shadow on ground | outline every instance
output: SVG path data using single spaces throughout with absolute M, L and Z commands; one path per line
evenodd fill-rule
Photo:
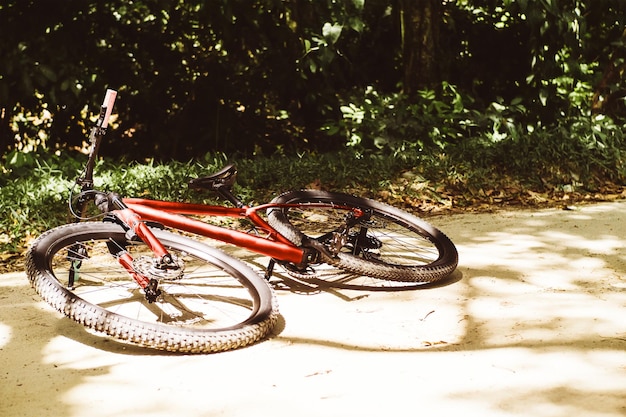
M 278 274 L 272 281 L 276 289 L 283 321 L 279 331 L 266 341 L 242 350 L 212 355 L 172 355 L 149 351 L 90 334 L 41 303 L 22 274 L 4 274 L 0 280 L 0 347 L 1 389 L 0 416 L 81 416 L 131 415 L 136 416 L 241 416 L 260 415 L 289 416 L 413 416 L 417 412 L 436 415 L 460 414 L 474 416 L 623 416 L 626 412 L 626 328 L 623 317 L 626 299 L 626 202 L 584 206 L 577 210 L 517 211 L 429 218 L 452 238 L 460 252 L 460 266 L 450 280 L 439 285 L 408 290 L 366 291 L 300 282 Z M 268 261 L 237 252 L 258 269 Z

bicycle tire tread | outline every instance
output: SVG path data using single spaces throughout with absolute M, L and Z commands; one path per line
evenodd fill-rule
M 65 288 L 52 276 L 48 273 L 45 266 L 45 255 L 40 252 L 46 249 L 46 240 L 55 233 L 61 233 L 72 225 L 64 225 L 44 233 L 36 240 L 26 254 L 26 272 L 32 287 L 47 303 L 60 313 L 78 323 L 97 332 L 103 333 L 122 341 L 145 347 L 172 352 L 193 353 L 215 353 L 243 347 L 254 343 L 266 337 L 274 328 L 278 318 L 277 300 L 272 290 L 270 314 L 253 323 L 247 323 L 240 328 L 217 331 L 179 328 L 175 330 L 170 327 L 136 321 L 108 311 L 85 301 Z
M 339 253 L 334 258 L 324 256 L 324 262 L 346 271 L 388 281 L 423 283 L 434 283 L 447 277 L 456 269 L 458 262 L 458 256 L 455 246 L 447 236 L 439 230 L 421 219 L 385 203 L 345 194 L 312 190 L 302 190 L 286 192 L 273 199 L 272 203 L 280 204 L 304 202 L 319 199 L 332 201 L 337 203 L 346 202 L 357 207 L 368 207 L 386 213 L 390 213 L 404 220 L 422 230 L 438 243 L 442 251 L 442 256 L 431 264 L 415 266 L 403 266 L 370 262 L 362 258 L 345 253 Z M 282 211 L 278 209 L 271 209 L 268 213 L 268 223 L 282 235 L 294 244 L 301 246 L 305 240 L 305 236 L 302 232 L 292 225 Z

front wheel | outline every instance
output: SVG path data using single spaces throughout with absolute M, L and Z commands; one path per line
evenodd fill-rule
M 399 282 L 432 283 L 447 277 L 455 270 L 458 262 L 457 250 L 449 238 L 439 230 L 423 220 L 401 210 L 373 200 L 345 194 L 311 190 L 284 193 L 271 202 L 277 206 L 268 210 L 268 222 L 277 231 L 293 243 L 300 246 L 314 240 L 328 247 L 338 248 L 337 240 L 341 241 L 339 250 L 333 257 L 325 261 L 341 269 L 379 279 Z
M 71 319 L 93 330 L 102 332 L 121 340 L 160 350 L 201 353 L 224 351 L 248 345 L 265 337 L 274 327 L 278 315 L 273 292 L 264 280 L 243 263 L 218 250 L 182 236 L 159 230 L 151 230 L 176 260 L 177 268 L 163 269 L 155 267 L 152 253 L 142 241 L 130 240 L 119 224 L 86 222 L 62 226 L 48 231 L 36 240 L 27 254 L 27 275 L 32 285 L 44 300 Z M 158 282 L 158 296 L 152 301 L 116 258 L 122 252 L 132 255 L 132 267 L 135 272 Z

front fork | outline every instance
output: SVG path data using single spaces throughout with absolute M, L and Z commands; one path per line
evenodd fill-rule
M 109 219 L 127 229 L 126 236 L 127 240 L 140 239 L 152 250 L 155 258 L 155 267 L 163 269 L 170 269 L 179 267 L 172 256 L 137 214 L 123 204 L 120 198 L 114 195 L 109 197 L 109 203 L 106 208 L 100 204 L 101 210 L 110 213 Z M 158 280 L 154 278 L 149 278 L 135 269 L 133 256 L 127 251 L 125 242 L 111 241 L 107 243 L 109 252 L 117 259 L 119 263 L 133 278 L 144 291 L 146 299 L 149 303 L 155 302 L 161 293 Z M 68 258 L 70 265 L 68 280 L 68 287 L 73 288 L 80 275 L 80 268 L 82 264 L 82 260 L 88 257 L 87 249 L 83 244 L 77 243 L 68 249 Z M 113 210 L 108 208 L 118 208 Z
M 149 303 L 155 302 L 161 293 L 161 291 L 158 287 L 159 283 L 156 279 L 147 277 L 136 271 L 133 265 L 133 259 L 129 252 L 123 249 L 114 255 L 118 261 L 128 272 L 144 291 L 146 299 Z M 110 249 L 112 253 L 114 252 Z
M 123 205 L 121 209 L 112 212 L 116 219 L 128 227 L 127 236 L 129 240 L 137 237 L 147 245 L 153 252 L 155 259 L 155 267 L 162 269 L 168 269 L 178 267 L 171 255 L 137 214 Z M 129 252 L 123 247 L 114 248 L 111 244 L 109 250 L 117 259 L 119 263 L 123 266 L 144 291 L 146 299 L 149 303 L 155 302 L 161 293 L 158 279 L 147 277 L 135 269 L 133 262 L 133 258 Z

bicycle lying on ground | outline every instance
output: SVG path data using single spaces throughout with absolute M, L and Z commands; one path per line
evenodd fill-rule
M 216 173 L 189 181 L 192 188 L 213 190 L 232 203 L 232 207 L 120 197 L 114 193 L 95 190 L 93 177 L 99 146 L 108 126 L 108 122 L 117 92 L 108 90 L 97 121 L 90 134 L 91 149 L 84 171 L 75 182 L 80 191 L 77 196 L 70 195 L 70 209 L 78 221 L 49 230 L 36 239 L 27 254 L 27 276 L 43 299 L 63 314 L 88 328 L 124 341 L 162 350 L 186 352 L 218 352 L 251 344 L 265 337 L 273 329 L 278 317 L 276 298 L 268 282 L 277 264 L 297 280 L 335 279 L 321 271 L 330 267 L 336 276 L 365 277 L 383 285 L 387 283 L 421 285 L 440 281 L 455 270 L 458 259 L 457 250 L 448 237 L 426 222 L 401 210 L 372 200 L 339 193 L 311 190 L 287 192 L 262 205 L 247 206 L 231 193 L 237 172 L 232 164 Z M 206 244 L 164 228 L 203 236 L 255 252 L 270 259 L 263 278 L 242 261 Z M 248 229 L 234 228 L 201 220 L 198 216 L 234 219 L 246 224 Z

